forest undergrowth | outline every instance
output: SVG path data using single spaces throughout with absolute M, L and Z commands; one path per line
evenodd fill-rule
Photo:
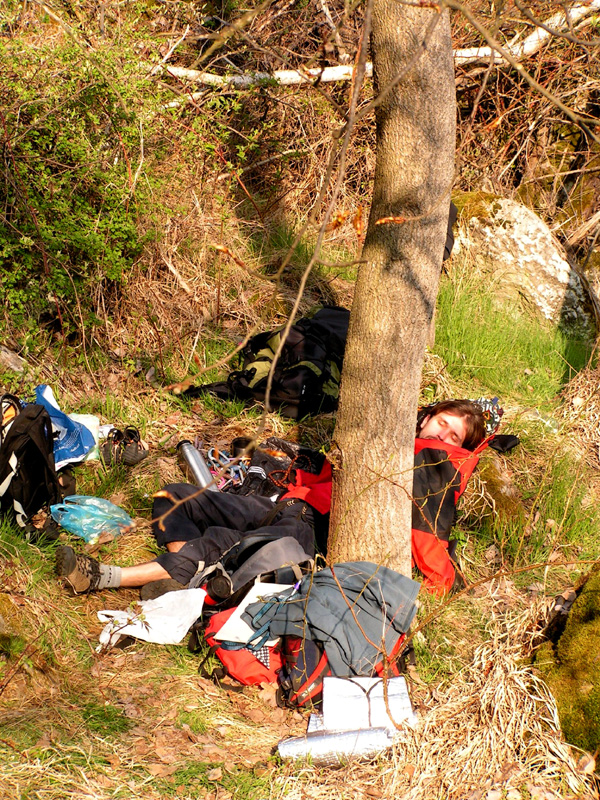
M 1 637 L 0 682 L 4 771 L 0 781 L 0 796 L 9 798 L 116 797 L 183 798 L 346 797 L 396 796 L 401 786 L 408 790 L 411 761 L 401 745 L 390 762 L 348 767 L 341 790 L 339 773 L 283 765 L 270 754 L 281 737 L 302 734 L 307 723 L 300 715 L 275 708 L 273 693 L 267 688 L 237 691 L 233 685 L 215 686 L 197 675 L 199 659 L 182 647 L 138 644 L 97 654 L 98 609 L 130 607 L 138 597 L 132 590 L 73 597 L 53 577 L 53 543 L 26 544 L 8 524 L 1 529 L 1 615 L 17 636 Z M 502 653 L 514 619 L 520 626 L 516 642 L 510 639 L 511 652 L 519 652 L 516 643 L 531 638 L 555 594 L 573 584 L 596 558 L 600 531 L 595 509 L 599 484 L 595 452 L 582 446 L 563 415 L 561 396 L 566 377 L 563 358 L 547 359 L 546 353 L 562 353 L 555 331 L 524 318 L 512 333 L 520 348 L 514 349 L 511 370 L 527 379 L 544 370 L 539 383 L 509 392 L 503 370 L 472 370 L 489 350 L 496 334 L 493 323 L 475 342 L 463 363 L 445 359 L 457 348 L 440 333 L 435 351 L 427 356 L 423 379 L 423 401 L 452 396 L 499 396 L 505 411 L 502 431 L 517 434 L 522 443 L 509 455 L 486 454 L 464 500 L 458 527 L 462 568 L 470 589 L 447 604 L 426 595 L 422 599 L 414 639 L 418 665 L 409 677 L 413 699 L 420 713 L 432 713 L 451 685 L 473 685 L 466 678 L 480 649 L 497 640 Z M 90 462 L 77 468 L 78 492 L 104 497 L 125 508 L 137 521 L 136 531 L 92 551 L 103 560 L 128 565 L 150 558 L 156 553 L 149 527 L 152 494 L 166 483 L 183 479 L 175 454 L 175 444 L 186 437 L 226 448 L 237 435 L 274 434 L 318 446 L 327 445 L 334 427 L 331 415 L 297 423 L 219 400 L 186 402 L 149 384 L 144 375 L 115 360 L 89 374 L 86 363 L 68 366 L 58 360 L 38 365 L 23 380 L 4 375 L 4 387 L 24 395 L 35 382 L 50 382 L 65 410 L 93 413 L 119 427 L 134 423 L 150 445 L 150 456 L 133 469 Z M 573 756 L 569 773 L 552 761 L 552 770 L 516 773 L 508 785 L 520 793 L 509 796 L 566 797 L 579 779 Z M 438 311 L 438 332 L 446 329 L 447 315 L 465 313 L 478 301 L 476 275 L 469 291 L 460 276 L 470 265 L 455 258 L 443 280 Z M 450 722 L 441 718 L 426 739 L 431 748 Z M 227 349 L 222 338 L 215 336 L 219 346 L 212 356 Z M 580 351 L 581 367 L 589 353 Z M 537 719 L 540 708 L 526 712 Z

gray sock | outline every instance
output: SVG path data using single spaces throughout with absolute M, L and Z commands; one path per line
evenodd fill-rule
M 120 567 L 112 565 L 100 564 L 100 576 L 98 586 L 98 591 L 107 588 L 119 588 L 121 585 L 121 576 L 122 570 Z

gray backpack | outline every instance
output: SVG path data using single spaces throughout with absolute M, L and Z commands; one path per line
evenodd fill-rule
M 258 533 L 249 535 L 229 549 L 217 563 L 203 569 L 197 573 L 189 584 L 189 588 L 204 587 L 211 599 L 218 604 L 210 609 L 218 611 L 238 605 L 254 583 L 296 584 L 303 576 L 313 570 L 314 562 L 305 552 L 294 537 L 280 537 L 272 533 Z

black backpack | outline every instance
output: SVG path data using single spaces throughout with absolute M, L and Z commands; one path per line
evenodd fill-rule
M 270 395 L 269 412 L 278 408 L 282 415 L 295 419 L 300 419 L 309 415 L 334 411 L 337 407 L 340 383 L 350 312 L 345 308 L 326 306 L 311 317 L 302 318 L 291 327 L 275 367 Z M 264 402 L 269 374 L 284 328 L 256 334 L 242 350 L 242 369 L 230 372 L 227 381 L 189 388 L 183 392 L 183 396 L 197 397 L 209 391 L 222 399 L 236 399 Z
M 0 512 L 5 513 L 12 511 L 18 525 L 24 529 L 30 517 L 39 511 L 44 505 L 58 502 L 61 495 L 61 489 L 55 467 L 53 451 L 53 436 L 51 420 L 47 411 L 42 405 L 26 405 L 9 424 L 0 431 Z

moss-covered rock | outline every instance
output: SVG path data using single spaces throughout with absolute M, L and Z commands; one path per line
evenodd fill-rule
M 590 752 L 595 752 L 600 746 L 600 565 L 596 565 L 590 573 L 568 616 L 565 628 L 557 643 L 546 642 L 536 655 L 536 664 L 556 699 L 562 728 L 567 741 Z

